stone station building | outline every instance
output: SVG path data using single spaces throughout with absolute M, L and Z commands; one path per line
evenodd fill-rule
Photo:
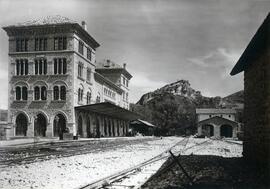
M 209 137 L 213 136 L 218 137 L 236 138 L 237 136 L 237 132 L 239 127 L 239 123 L 237 122 L 236 121 L 236 110 L 232 109 L 196 109 L 197 119 L 197 120 L 198 135 L 203 135 Z
M 55 16 L 42 19 L 9 26 L 3 28 L 9 37 L 9 62 L 8 79 L 9 85 L 8 94 L 8 124 L 11 131 L 11 137 L 61 137 L 65 131 L 73 134 L 73 136 L 88 137 L 115 136 L 125 136 L 128 130 L 128 124 L 130 120 L 138 118 L 138 116 L 129 111 L 129 98 L 128 100 L 129 89 L 128 85 L 132 76 L 126 69 L 126 64 L 121 66 L 109 60 L 103 62 L 97 63 L 95 58 L 96 50 L 100 45 L 87 31 L 87 27 L 84 21 L 81 25 L 67 18 L 59 16 Z M 109 111 L 102 111 L 107 108 Z

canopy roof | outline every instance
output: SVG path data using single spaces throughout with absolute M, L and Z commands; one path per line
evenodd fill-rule
M 104 103 L 99 103 L 86 105 L 80 106 L 75 107 L 75 110 L 88 111 L 105 115 L 124 120 L 131 121 L 129 120 L 134 120 L 139 118 L 139 115 L 126 109 L 120 107 L 109 102 L 102 102 Z

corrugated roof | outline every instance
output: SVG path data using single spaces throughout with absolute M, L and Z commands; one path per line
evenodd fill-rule
M 196 114 L 235 114 L 236 112 L 236 110 L 234 109 L 216 109 L 212 108 L 214 109 L 196 109 Z
M 236 64 L 233 68 L 230 74 L 233 75 L 235 75 L 241 72 L 246 70 L 264 51 L 269 47 L 270 39 L 269 41 L 270 31 L 270 12 L 268 15 L 253 37 L 243 53 L 240 58 Z

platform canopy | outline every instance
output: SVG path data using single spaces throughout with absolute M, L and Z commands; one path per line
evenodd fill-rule
M 75 110 L 82 111 L 87 111 L 105 115 L 107 116 L 111 116 L 112 118 L 116 118 L 129 121 L 137 119 L 140 117 L 139 115 L 126 109 L 120 107 L 109 102 L 102 102 L 104 103 L 99 103 L 86 105 L 80 106 L 75 107 Z

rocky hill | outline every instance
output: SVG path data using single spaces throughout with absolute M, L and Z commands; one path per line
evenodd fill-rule
M 243 91 L 240 91 L 225 97 L 207 97 L 202 95 L 200 91 L 193 89 L 190 84 L 188 80 L 179 80 L 174 82 L 152 92 L 144 94 L 136 104 L 131 105 L 131 110 L 138 113 L 142 115 L 142 119 L 149 121 L 165 130 L 165 132 L 176 133 L 184 133 L 186 128 L 191 128 L 191 130 L 195 131 L 196 114 L 195 113 L 196 108 L 236 108 L 240 109 L 243 108 Z

